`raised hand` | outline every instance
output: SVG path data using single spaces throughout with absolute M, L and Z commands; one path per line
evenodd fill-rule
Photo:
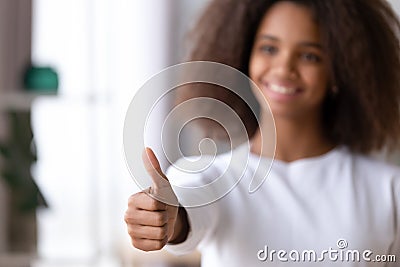
M 162 171 L 159 163 L 154 153 L 150 148 L 146 148 L 143 152 L 142 157 L 145 168 L 151 177 L 153 182 L 151 188 L 135 194 L 130 197 L 128 201 L 128 208 L 125 214 L 125 220 L 133 246 L 144 251 L 160 250 L 165 246 L 167 242 L 174 242 L 179 239 L 186 238 L 188 227 L 186 213 L 182 207 L 178 217 L 178 200 L 167 178 Z

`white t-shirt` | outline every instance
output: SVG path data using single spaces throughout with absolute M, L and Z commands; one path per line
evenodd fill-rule
M 338 147 L 321 156 L 297 160 L 290 163 L 275 160 L 265 181 L 256 192 L 249 194 L 249 185 L 258 163 L 258 157 L 250 154 L 248 164 L 241 179 L 229 193 L 213 203 L 199 207 L 186 209 L 191 229 L 186 241 L 176 245 L 167 245 L 166 249 L 175 254 L 184 254 L 199 248 L 202 254 L 202 267 L 227 266 L 233 267 L 272 266 L 400 266 L 400 169 L 366 157 L 350 153 L 346 147 Z M 189 174 L 173 167 L 168 168 L 167 176 L 174 185 L 198 185 L 216 178 L 226 171 L 232 177 L 241 175 L 238 170 L 226 168 L 231 159 L 231 154 L 224 154 L 217 157 L 211 166 L 201 173 Z M 385 263 L 376 261 L 378 255 L 395 255 L 397 263 Z M 195 194 L 178 195 L 181 204 L 189 203 Z M 241 146 L 232 153 L 248 153 L 245 146 Z M 263 158 L 261 164 L 268 165 L 270 160 Z

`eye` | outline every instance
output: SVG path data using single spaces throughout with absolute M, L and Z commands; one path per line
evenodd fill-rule
M 302 53 L 300 56 L 301 59 L 308 62 L 312 62 L 316 63 L 321 62 L 322 58 L 314 53 Z
M 262 45 L 260 48 L 260 49 L 263 53 L 270 54 L 270 55 L 274 54 L 278 51 L 277 47 L 270 45 Z

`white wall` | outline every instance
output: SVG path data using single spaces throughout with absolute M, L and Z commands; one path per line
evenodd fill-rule
M 37 145 L 39 161 L 34 170 L 37 181 L 48 200 L 51 208 L 39 211 L 39 253 L 42 258 L 56 262 L 91 262 L 103 257 L 116 255 L 119 249 L 130 246 L 123 219 L 128 196 L 138 190 L 127 171 L 122 152 L 122 133 L 125 111 L 136 90 L 150 77 L 164 68 L 179 61 L 181 48 L 179 40 L 185 27 L 192 24 L 193 14 L 205 1 L 167 0 L 148 0 L 144 1 L 128 0 L 36 0 L 34 7 L 33 46 L 33 59 L 35 63 L 54 66 L 58 70 L 61 80 L 59 97 L 38 99 L 33 106 L 33 126 Z
M 392 6 L 397 13 L 400 14 L 400 1 L 396 0 L 388 0 L 388 1 Z

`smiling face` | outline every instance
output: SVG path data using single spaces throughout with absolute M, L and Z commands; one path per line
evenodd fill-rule
M 293 118 L 308 118 L 320 113 L 323 101 L 326 94 L 329 81 L 328 60 L 321 42 L 318 26 L 313 20 L 311 11 L 307 7 L 287 1 L 282 1 L 272 6 L 266 13 L 259 26 L 250 58 L 249 71 L 250 78 L 257 84 L 262 95 L 256 94 L 258 99 L 263 96 L 267 99 L 275 119 L 282 116 Z

